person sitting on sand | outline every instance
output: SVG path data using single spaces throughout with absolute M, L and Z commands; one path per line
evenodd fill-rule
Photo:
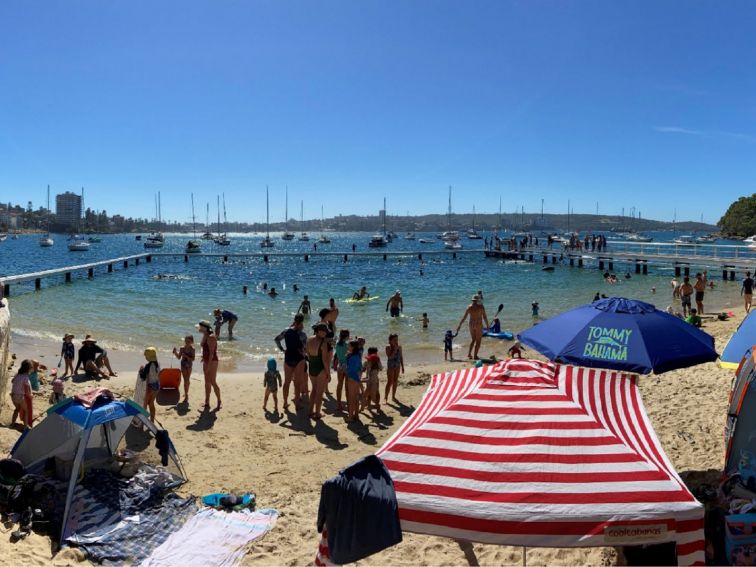
M 515 342 L 509 350 L 508 348 L 508 353 L 510 358 L 515 358 L 522 359 L 522 352 L 525 350 L 519 342 Z
M 149 411 L 150 419 L 154 424 L 156 414 L 155 399 L 160 388 L 159 379 L 160 368 L 157 357 L 157 350 L 153 347 L 149 347 L 144 350 L 144 356 L 148 363 L 140 367 L 139 372 L 139 378 L 144 381 L 146 387 L 143 407 Z
M 702 327 L 702 321 L 701 317 L 697 313 L 697 309 L 693 308 L 690 310 L 690 314 L 685 320 L 686 322 L 696 327 Z
M 277 369 L 276 360 L 272 357 L 267 360 L 267 370 L 264 375 L 264 381 L 265 389 L 263 409 L 267 413 L 267 405 L 269 396 L 272 394 L 274 402 L 274 413 L 278 415 L 278 400 L 277 393 L 278 387 L 282 385 L 282 381 L 280 373 Z
M 79 367 L 83 368 L 87 377 L 91 378 L 102 377 L 100 378 L 116 377 L 117 375 L 112 369 L 106 351 L 101 347 L 96 344 L 97 340 L 91 335 L 87 334 L 78 352 L 78 358 L 76 366 L 74 370 L 74 374 L 78 373 Z M 103 367 L 107 369 L 109 374 L 105 374 L 102 369 Z
M 215 322 L 215 336 L 219 337 L 221 328 L 223 324 L 228 324 L 228 335 L 229 339 L 233 339 L 233 329 L 238 320 L 238 316 L 232 312 L 218 308 L 214 310 Z
M 478 294 L 472 296 L 471 303 L 466 310 L 456 329 L 457 334 L 465 320 L 469 318 L 469 330 L 471 338 L 471 342 L 468 351 L 468 359 L 478 359 L 478 355 L 483 335 L 483 329 L 489 327 L 489 323 L 485 309 L 480 303 Z
M 370 295 L 368 291 L 367 290 L 366 286 L 362 286 L 359 290 L 354 293 L 352 298 L 355 300 L 361 300 L 370 297 Z

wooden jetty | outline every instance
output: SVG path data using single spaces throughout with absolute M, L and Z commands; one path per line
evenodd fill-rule
M 692 266 L 706 269 L 721 270 L 723 280 L 734 280 L 736 272 L 756 272 L 756 250 L 745 246 L 704 244 L 691 246 L 672 243 L 656 243 L 652 244 L 623 241 L 610 241 L 606 249 L 598 250 L 579 249 L 558 246 L 529 246 L 512 249 L 488 249 L 484 251 L 486 257 L 510 260 L 537 262 L 554 265 L 560 263 L 580 267 L 594 264 L 601 270 L 613 271 L 615 263 L 629 264 L 634 265 L 636 274 L 647 274 L 649 265 L 673 267 L 676 276 L 689 276 Z
M 139 254 L 65 267 L 23 274 L 7 276 L 2 277 L 2 281 L 4 286 L 4 296 L 10 296 L 11 285 L 32 281 L 34 281 L 35 289 L 40 290 L 42 279 L 58 276 L 63 276 L 66 283 L 71 282 L 73 272 L 74 273 L 86 271 L 89 278 L 93 278 L 95 274 L 95 269 L 99 267 L 106 267 L 108 273 L 112 273 L 115 266 L 122 265 L 124 269 L 128 268 L 129 264 L 139 265 L 142 260 L 148 263 L 151 262 L 153 254 L 147 253 Z

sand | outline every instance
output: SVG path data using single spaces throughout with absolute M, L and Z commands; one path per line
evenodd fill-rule
M 444 363 L 441 351 L 438 363 L 416 364 L 401 378 L 398 397 L 403 405 L 385 407 L 386 417 L 373 421 L 363 419 L 364 425 L 348 426 L 341 416 L 333 414 L 334 402 L 326 403 L 327 416 L 315 425 L 290 413 L 279 419 L 262 413 L 263 384 L 261 372 L 234 373 L 222 367 L 219 379 L 224 401 L 222 409 L 216 413 L 200 413 L 203 396 L 201 374 L 195 373 L 188 408 L 171 404 L 158 406 L 158 419 L 170 432 L 190 479 L 181 492 L 197 495 L 220 491 L 255 491 L 259 507 L 277 508 L 281 516 L 277 525 L 265 538 L 251 545 L 243 564 L 256 565 L 302 565 L 312 562 L 318 540 L 315 524 L 321 483 L 345 466 L 380 447 L 419 403 L 431 374 L 465 366 L 467 362 Z M 679 473 L 688 483 L 716 482 L 723 462 L 723 431 L 731 372 L 718 368 L 714 363 L 640 379 L 644 402 L 662 444 Z M 466 557 L 455 541 L 406 533 L 403 543 L 362 561 L 360 565 L 468 565 Z M 9 527 L 0 527 L 0 556 L 5 564 L 71 564 L 81 560 L 80 553 L 68 549 L 53 555 L 50 539 L 35 535 L 15 544 L 9 543 Z M 619 558 L 613 548 L 575 549 L 527 549 L 528 565 L 615 565 Z M 104 382 L 115 392 L 127 396 L 131 391 L 140 361 L 131 354 L 114 354 L 114 363 L 121 376 Z M 475 544 L 474 549 L 480 564 L 522 565 L 522 548 Z M 715 336 L 720 352 L 744 314 L 741 308 L 730 322 L 706 321 L 705 330 Z M 4 412 L 0 429 L 0 452 L 6 454 L 20 433 L 8 427 L 11 412 Z M 31 343 L 20 350 L 13 344 L 17 357 L 42 355 L 54 367 L 57 362 L 56 352 L 34 352 Z M 510 343 L 503 341 L 486 341 L 481 352 L 502 354 Z M 47 408 L 47 388 L 34 399 L 35 415 Z M 66 388 L 67 395 L 93 386 L 92 382 L 73 384 L 69 381 Z M 164 366 L 170 364 L 167 353 L 160 356 Z

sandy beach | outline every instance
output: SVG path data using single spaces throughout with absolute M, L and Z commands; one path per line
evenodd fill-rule
M 413 364 L 400 379 L 399 404 L 385 407 L 386 415 L 372 420 L 363 416 L 363 425 L 348 425 L 340 414 L 334 414 L 335 401 L 326 402 L 326 418 L 314 425 L 301 414 L 267 415 L 262 411 L 263 383 L 262 372 L 237 372 L 221 367 L 219 378 L 225 404 L 219 412 L 201 414 L 202 390 L 201 374 L 194 373 L 188 407 L 159 397 L 158 420 L 169 430 L 190 479 L 180 492 L 198 495 L 220 491 L 254 491 L 257 495 L 258 506 L 278 509 L 281 518 L 272 532 L 251 546 L 243 564 L 269 564 L 302 565 L 312 562 L 318 539 L 315 524 L 321 483 L 345 466 L 380 447 L 419 403 L 432 374 L 462 367 L 468 361 L 444 362 L 440 350 L 438 362 Z M 640 379 L 641 389 L 646 407 L 662 444 L 683 479 L 693 486 L 703 481 L 716 482 L 722 465 L 725 410 L 732 373 L 711 364 Z M 455 541 L 406 533 L 404 543 L 359 563 L 366 565 L 467 565 L 466 557 Z M 49 538 L 35 535 L 11 545 L 5 525 L 0 540 L 0 555 L 11 564 L 68 564 L 83 560 L 78 552 L 69 548 L 53 555 Z M 613 548 L 575 549 L 538 549 L 527 549 L 527 564 L 606 565 L 617 564 L 618 554 Z M 130 396 L 140 360 L 134 353 L 114 352 L 111 357 L 120 377 L 99 382 L 121 396 Z M 522 565 L 522 548 L 474 545 L 480 564 Z M 705 330 L 715 337 L 720 352 L 744 315 L 742 308 L 728 321 L 707 320 Z M 17 365 L 22 357 L 38 357 L 51 368 L 58 364 L 56 351 L 40 352 L 40 344 L 21 342 L 13 345 Z M 6 454 L 20 434 L 7 426 L 10 419 L 9 400 L 2 400 L 6 404 L 0 429 L 0 451 Z M 510 342 L 486 341 L 481 352 L 503 357 Z M 35 416 L 47 409 L 48 385 L 34 397 Z M 68 395 L 94 387 L 94 382 L 65 383 Z M 160 353 L 164 367 L 170 364 L 168 353 Z

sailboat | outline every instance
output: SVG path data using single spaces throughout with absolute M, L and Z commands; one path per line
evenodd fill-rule
M 197 240 L 196 229 L 196 221 L 194 203 L 193 193 L 191 193 L 192 213 L 193 235 L 193 239 L 188 241 L 185 247 L 185 253 L 201 253 L 201 242 Z
M 368 243 L 369 247 L 383 247 L 387 246 L 387 241 L 385 236 L 386 232 L 386 200 L 384 196 L 384 204 L 382 213 L 383 217 L 383 233 L 377 233 L 373 235 Z
M 209 203 L 206 203 L 206 221 L 205 226 L 206 230 L 201 237 L 201 239 L 206 240 L 213 240 L 214 236 L 210 229 L 209 216 Z
M 79 252 L 88 251 L 90 248 L 90 244 L 81 236 L 77 234 L 73 234 L 69 239 L 68 247 L 69 251 L 75 251 Z M 81 209 L 83 209 L 84 191 L 82 187 L 81 202 L 81 207 L 77 221 L 77 232 L 79 231 L 80 225 Z
M 462 245 L 459 241 L 459 235 L 457 231 L 452 230 L 452 223 L 451 219 L 452 215 L 451 194 L 451 186 L 449 186 L 448 209 L 448 229 L 442 234 L 442 238 L 445 248 L 450 249 L 461 249 Z
M 260 246 L 264 248 L 269 248 L 274 247 L 274 243 L 270 237 L 269 211 L 269 190 L 266 184 L 266 237 L 261 241 Z
M 331 241 L 328 237 L 323 231 L 324 220 L 323 219 L 323 205 L 321 205 L 321 233 L 318 242 L 322 244 L 327 244 L 331 243 Z
M 285 229 L 283 234 L 282 239 L 286 241 L 290 241 L 295 238 L 295 234 L 289 231 L 288 228 L 288 186 L 286 186 L 286 193 L 285 216 Z
M 475 206 L 473 206 L 473 213 L 472 226 L 467 232 L 467 238 L 473 240 L 478 240 L 483 239 L 476 230 L 475 227 L 475 219 L 476 215 Z
M 223 203 L 224 225 L 224 230 L 225 231 L 221 232 L 220 225 L 220 197 L 218 197 L 218 227 L 217 231 L 218 233 L 214 240 L 215 243 L 221 246 L 227 246 L 231 244 L 231 241 L 227 238 L 227 234 L 225 228 L 227 223 L 225 201 L 225 194 L 223 194 Z
M 302 231 L 298 239 L 300 241 L 309 241 L 310 239 L 309 235 L 304 231 L 303 210 L 303 201 L 301 201 L 300 214 L 300 220 L 301 224 L 300 227 Z
M 50 234 L 49 228 L 50 222 L 49 215 L 50 217 L 50 195 L 49 184 L 47 187 L 47 204 L 46 217 L 47 215 L 46 224 L 46 231 L 44 235 L 39 239 L 39 245 L 42 247 L 50 247 L 54 245 L 53 239 L 51 239 Z
M 147 236 L 143 243 L 145 249 L 159 249 L 164 247 L 164 236 L 158 229 Z M 156 220 L 159 227 L 161 218 L 161 211 L 160 194 L 159 191 L 156 200 Z

